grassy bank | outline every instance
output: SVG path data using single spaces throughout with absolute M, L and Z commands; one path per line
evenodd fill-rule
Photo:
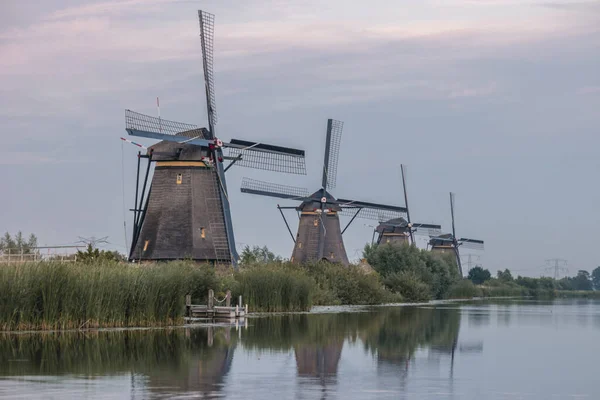
M 528 288 L 517 284 L 513 282 L 505 283 L 498 283 L 497 281 L 487 282 L 481 285 L 475 285 L 470 281 L 465 279 L 458 282 L 451 287 L 448 294 L 448 299 L 470 299 L 476 297 L 481 297 L 485 298 L 492 297 L 524 297 L 545 299 L 562 298 L 571 298 L 600 299 L 600 291 L 559 290 L 552 288 Z
M 185 294 L 190 293 L 197 297 L 218 283 L 214 273 L 204 268 L 198 268 L 182 263 L 174 263 L 141 267 L 114 263 L 87 264 L 67 263 L 33 263 L 31 264 L 3 265 L 0 269 L 0 330 L 53 329 L 73 329 L 89 327 L 155 326 L 177 324 L 183 321 Z
M 231 290 L 234 300 L 241 294 L 253 312 L 305 311 L 316 305 L 371 304 L 400 301 L 402 297 L 386 289 L 377 273 L 366 273 L 357 266 L 345 267 L 323 263 L 301 267 L 284 263 L 249 266 L 238 270 L 215 271 L 211 266 L 180 262 L 145 265 L 118 263 L 43 263 L 3 265 L 0 269 L 0 330 L 74 329 L 104 327 L 161 326 L 181 324 L 184 318 L 186 294 L 191 294 L 194 304 L 205 304 L 208 288 L 214 289 L 217 297 L 223 297 L 226 290 Z
M 378 304 L 401 301 L 403 297 L 388 290 L 384 285 L 379 275 L 375 272 L 366 272 L 358 266 L 352 265 L 346 267 L 323 262 L 302 266 L 286 263 L 258 264 L 242 268 L 238 271 L 223 278 L 234 296 L 242 295 L 252 311 L 263 312 L 305 311 L 310 309 L 313 305 L 355 305 Z
M 409 246 L 380 245 L 366 250 L 368 266 L 351 265 L 347 267 L 324 262 L 301 266 L 279 261 L 245 265 L 236 272 L 232 269 L 216 270 L 212 266 L 180 262 L 141 265 L 113 262 L 62 263 L 56 262 L 4 265 L 0 266 L 0 330 L 30 330 L 71 329 L 105 327 L 132 327 L 177 325 L 184 321 L 185 295 L 190 293 L 194 304 L 205 304 L 208 289 L 214 289 L 217 297 L 222 298 L 227 290 L 231 290 L 234 301 L 241 295 L 252 312 L 277 312 L 306 311 L 316 305 L 367 305 L 404 302 L 424 302 L 434 299 L 469 299 L 475 297 L 567 297 L 600 298 L 600 292 L 560 290 L 545 278 L 536 280 L 520 278 L 508 281 L 492 278 L 477 286 L 468 280 L 459 278 L 454 260 Z

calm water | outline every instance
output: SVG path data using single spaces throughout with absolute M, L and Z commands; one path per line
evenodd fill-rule
M 600 386 L 597 381 L 600 329 L 600 302 L 587 300 L 557 301 L 552 302 L 520 301 L 450 303 L 437 305 L 346 309 L 326 308 L 310 314 L 248 318 L 247 326 L 182 328 L 167 330 L 139 330 L 72 333 L 0 335 L 0 398 L 78 399 L 85 398 L 141 399 L 152 398 L 317 399 L 585 399 L 600 399 Z

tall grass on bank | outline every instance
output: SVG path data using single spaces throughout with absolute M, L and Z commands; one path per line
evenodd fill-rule
M 312 305 L 366 305 L 387 303 L 401 300 L 401 296 L 394 294 L 387 290 L 376 272 L 366 273 L 357 266 L 353 265 L 347 266 L 325 262 L 320 262 L 303 266 L 287 263 L 259 264 L 245 267 L 233 275 L 236 287 L 231 291 L 235 294 L 240 294 L 246 299 L 251 310 L 262 312 L 301 311 L 309 311 Z
M 272 265 L 258 265 L 246 268 L 235 274 L 235 280 L 237 284 L 236 291 L 246 299 L 250 310 L 262 312 L 301 311 L 309 310 L 312 304 L 312 298 L 315 288 L 315 283 L 304 270 L 289 266 L 276 264 Z
M 185 310 L 185 295 L 191 293 L 197 296 L 216 284 L 215 273 L 207 267 L 201 267 L 183 263 L 172 263 L 160 265 L 136 266 L 129 264 L 79 264 L 58 262 L 9 265 L 0 267 L 0 330 L 73 329 L 89 327 L 159 326 L 182 323 Z
M 217 297 L 223 297 L 227 289 L 232 291 L 234 305 L 241 294 L 251 310 L 257 312 L 308 311 L 314 305 L 377 304 L 400 301 L 402 297 L 387 290 L 376 272 L 366 272 L 357 266 L 348 267 L 323 262 L 305 266 L 277 262 L 246 266 L 235 272 L 229 269 L 223 271 L 193 263 L 175 262 L 141 265 L 121 263 L 75 263 L 42 262 L 38 263 L 6 265 L 0 268 L 0 330 L 42 330 L 108 327 L 161 326 L 182 324 L 185 311 L 185 295 L 190 293 L 194 304 L 205 304 L 208 289 L 214 289 Z

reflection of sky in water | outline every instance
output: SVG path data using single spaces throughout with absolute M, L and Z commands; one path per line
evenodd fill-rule
M 72 399 L 88 398 L 140 399 L 149 398 L 205 398 L 209 397 L 240 398 L 317 399 L 327 398 L 420 399 L 532 399 L 563 398 L 576 395 L 591 399 L 600 397 L 600 390 L 595 384 L 595 346 L 600 326 L 600 302 L 582 301 L 537 302 L 533 301 L 442 304 L 435 307 L 385 308 L 369 313 L 326 314 L 251 320 L 248 328 L 237 332 L 231 327 L 229 338 L 223 333 L 226 328 L 214 328 L 213 346 L 208 347 L 207 329 L 196 329 L 187 337 L 183 329 L 163 344 L 164 333 L 127 339 L 140 342 L 127 345 L 136 351 L 115 361 L 112 355 L 84 354 L 92 351 L 96 341 L 77 348 L 81 355 L 61 356 L 57 363 L 64 375 L 50 377 L 39 364 L 31 363 L 7 373 L 6 363 L 24 363 L 13 357 L 26 357 L 25 353 L 7 353 L 6 348 L 15 348 L 18 339 L 11 335 L 12 347 L 6 347 L 7 337 L 0 338 L 0 361 L 4 366 L 0 373 L 0 398 Z M 111 348 L 121 345 L 119 336 L 111 338 Z M 74 341 L 59 350 L 68 353 Z M 52 346 L 48 339 L 43 346 Z

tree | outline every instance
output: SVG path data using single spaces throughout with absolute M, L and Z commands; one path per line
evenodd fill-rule
M 251 249 L 247 244 L 240 255 L 240 265 L 265 264 L 275 262 L 281 262 L 284 260 L 279 256 L 277 256 L 267 248 L 267 246 L 260 247 L 255 245 Z
M 459 279 L 458 268 L 455 261 L 455 257 L 443 255 L 420 249 L 415 246 L 405 243 L 401 245 L 387 243 L 375 246 L 367 245 L 363 253 L 369 265 L 384 278 L 384 283 L 392 290 L 402 294 L 406 298 L 414 299 L 415 293 L 407 289 L 413 284 L 418 286 L 417 291 L 422 294 L 425 286 L 430 297 L 437 299 L 444 298 L 452 284 Z
M 572 280 L 574 290 L 580 290 L 587 291 L 593 289 L 592 282 L 589 272 L 584 270 L 579 270 L 577 275 Z
M 102 262 L 114 262 L 123 261 L 124 257 L 116 251 L 100 250 L 98 248 L 94 248 L 91 243 L 87 245 L 86 251 L 77 250 L 76 259 L 81 262 L 85 263 Z
M 468 275 L 468 279 L 472 281 L 475 284 L 481 284 L 490 279 L 491 275 L 490 271 L 479 266 L 476 266 L 469 271 Z
M 34 234 L 30 234 L 26 241 L 21 231 L 19 231 L 13 238 L 7 231 L 5 234 L 0 240 L 0 251 L 4 252 L 8 252 L 9 250 L 14 253 L 33 254 L 37 245 L 37 238 Z
M 509 282 L 513 281 L 513 278 L 511 273 L 509 269 L 506 269 L 503 271 L 498 270 L 497 273 L 497 279 L 503 282 Z
M 600 290 L 600 266 L 599 266 L 592 271 L 592 276 L 591 274 L 592 280 L 592 284 L 594 289 L 596 290 Z

